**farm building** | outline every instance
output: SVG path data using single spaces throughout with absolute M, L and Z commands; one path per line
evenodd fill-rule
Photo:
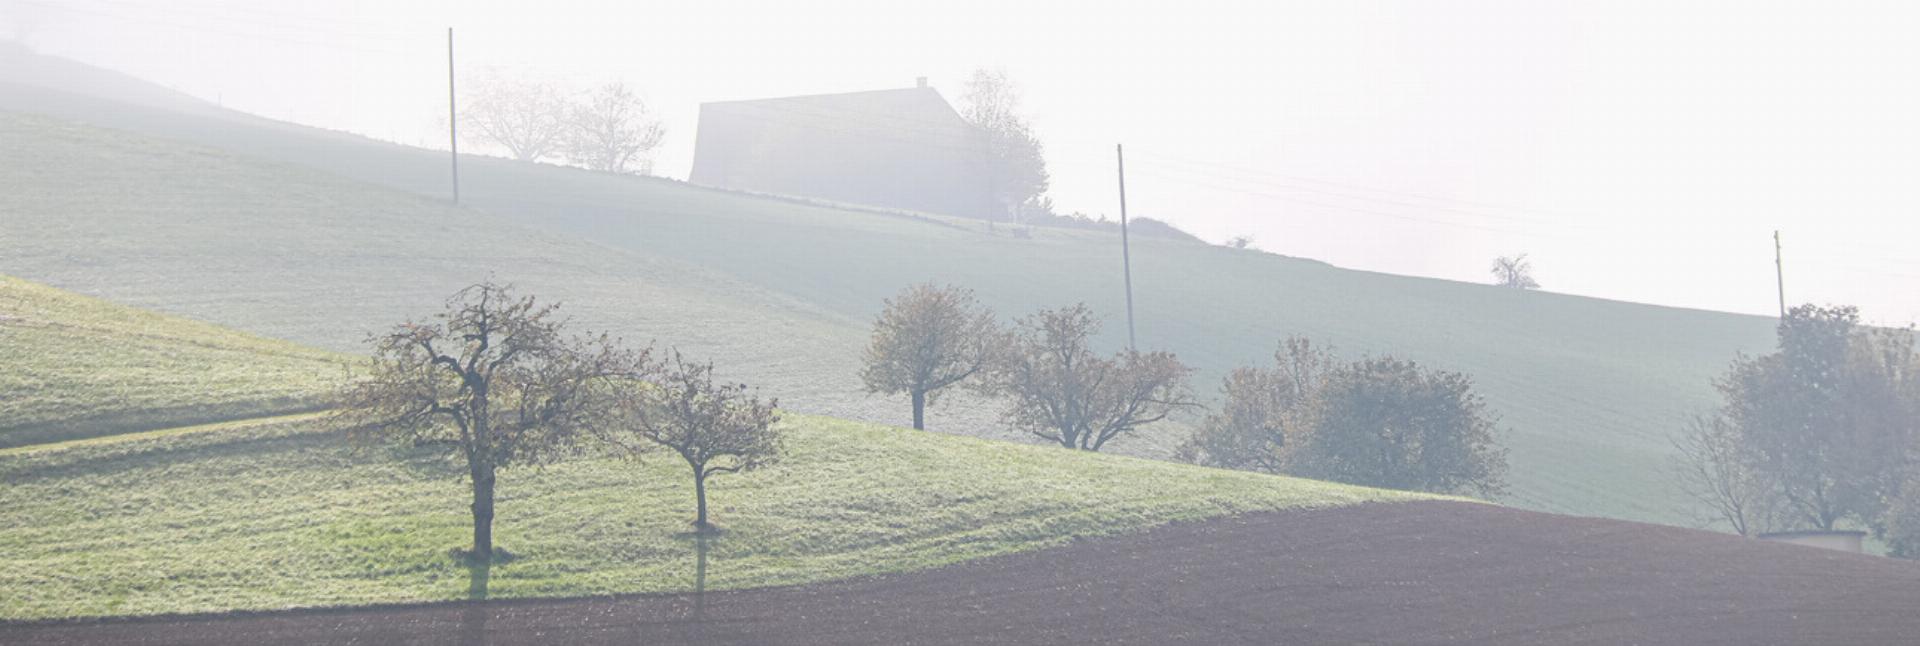
M 985 151 L 976 130 L 923 78 L 912 88 L 753 100 L 702 103 L 691 182 L 707 186 L 970 217 L 994 218 L 1001 212 L 992 198 L 984 172 Z

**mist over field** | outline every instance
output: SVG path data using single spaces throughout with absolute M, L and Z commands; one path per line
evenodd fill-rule
M 654 172 L 684 180 L 692 167 L 700 102 L 910 87 L 917 76 L 957 100 L 973 68 L 1003 69 L 1016 82 L 1035 131 L 1047 147 L 1057 210 L 1117 218 L 1112 145 L 1128 143 L 1132 213 L 1167 220 L 1211 242 L 1248 234 L 1261 249 L 1360 269 L 1479 282 L 1493 256 L 1529 253 L 1548 290 L 1628 301 L 1758 314 L 1777 313 L 1771 232 L 1784 231 L 1788 301 L 1858 304 L 1869 321 L 1898 326 L 1920 320 L 1920 259 L 1904 241 L 1920 235 L 1920 199 L 1904 187 L 1920 168 L 1908 151 L 1920 145 L 1920 83 L 1905 66 L 1920 53 L 1907 28 L 1920 18 L 1905 2 L 1864 2 L 1837 11 L 1820 3 L 1376 2 L 1354 4 L 1205 2 L 1176 9 L 1110 8 L 1103 3 L 765 2 L 748 0 L 630 5 L 580 0 L 524 5 L 435 1 L 264 5 L 236 0 L 9 0 L 0 6 L 0 29 L 36 50 L 114 68 L 246 112 L 418 146 L 445 147 L 445 28 L 457 29 L 463 70 L 499 69 L 579 90 L 618 80 L 642 94 L 667 126 Z
M 1920 235 L 1917 8 L 1903 3 L 1212 2 L 1179 4 L 821 1 L 607 2 L 0 0 L 0 643 L 927 644 L 1407 643 L 1915 643 L 1920 637 Z

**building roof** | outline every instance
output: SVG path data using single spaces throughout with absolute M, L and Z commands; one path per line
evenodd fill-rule
M 906 114 L 920 114 L 927 125 L 944 125 L 966 122 L 936 89 L 925 86 L 920 87 L 742 100 L 708 102 L 702 104 L 702 109 L 787 111 L 798 113 L 824 112 L 842 118 L 888 118 Z
M 984 175 L 987 158 L 984 138 L 936 90 L 923 85 L 911 88 L 702 103 L 690 182 L 712 186 L 955 215 L 993 217 L 998 211 Z

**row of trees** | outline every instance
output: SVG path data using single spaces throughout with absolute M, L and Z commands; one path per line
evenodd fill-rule
M 1221 409 L 1208 417 L 1181 451 L 1185 459 L 1214 466 L 1297 475 L 1374 486 L 1494 496 L 1504 492 L 1505 454 L 1494 439 L 1496 420 L 1464 375 L 1424 369 L 1411 361 L 1374 356 L 1345 364 L 1303 339 L 1289 339 L 1276 354 L 1274 367 L 1241 367 L 1224 379 Z M 1042 311 L 1016 320 L 1011 329 L 1000 329 L 993 314 L 963 288 L 919 285 L 886 301 L 867 349 L 862 377 L 870 392 L 909 396 L 915 428 L 925 429 L 925 410 L 943 390 L 959 385 L 1007 402 L 1001 418 L 1007 425 L 1063 447 L 1093 451 L 1183 411 L 1201 409 L 1186 383 L 1191 372 L 1173 353 L 1125 351 L 1104 357 L 1091 348 L 1100 323 L 1084 305 Z
M 633 349 L 606 335 L 570 335 L 556 308 L 489 282 L 461 289 L 430 322 L 408 322 L 370 338 L 373 354 L 369 373 L 346 387 L 344 413 L 355 437 L 443 450 L 464 464 L 472 495 L 472 560 L 492 560 L 496 485 L 501 470 L 547 462 L 592 446 L 637 459 L 664 449 L 686 463 L 695 488 L 695 529 L 708 532 L 707 481 L 713 475 L 751 470 L 775 463 L 783 452 L 775 401 L 757 397 L 745 385 L 717 380 L 711 364 L 687 361 L 677 350 L 657 358 L 652 348 Z M 1182 453 L 1200 463 L 1407 489 L 1499 493 L 1505 455 L 1493 443 L 1493 420 L 1461 374 L 1424 371 L 1411 362 L 1376 357 L 1344 365 L 1302 339 L 1286 342 L 1274 368 L 1243 368 L 1227 376 L 1222 411 L 1209 416 Z M 924 428 L 924 410 L 941 391 L 960 385 L 1004 398 L 1006 424 L 1063 447 L 1094 451 L 1184 410 L 1199 408 L 1186 383 L 1191 370 L 1170 353 L 1126 351 L 1104 356 L 1091 349 L 1100 324 L 1085 305 L 1038 311 L 1005 330 L 967 289 L 921 285 L 889 300 L 875 327 L 863 377 L 871 391 L 910 395 L 916 428 Z
M 652 154 L 664 138 L 665 128 L 639 96 L 622 83 L 610 83 L 579 94 L 569 94 L 554 84 L 506 74 L 498 70 L 490 70 L 469 82 L 461 113 L 460 130 L 467 141 L 501 148 L 518 161 L 538 161 L 558 158 L 589 169 L 617 173 L 651 174 Z
M 909 395 L 915 429 L 925 429 L 925 410 L 943 390 L 962 384 L 979 394 L 1004 397 L 1009 403 L 1003 418 L 1011 427 L 1064 447 L 1098 451 L 1109 442 L 1194 404 L 1185 386 L 1189 369 L 1170 353 L 1125 351 L 1102 357 L 1090 347 L 1100 324 L 1083 304 L 1041 311 L 1017 320 L 1011 330 L 1000 328 L 993 313 L 964 288 L 918 285 L 887 301 L 875 325 L 861 376 L 870 392 Z
M 1769 355 L 1738 358 L 1716 383 L 1722 402 L 1716 409 L 1691 419 L 1676 439 L 1676 471 L 1682 488 L 1712 511 L 1713 519 L 1742 534 L 1798 529 L 1832 530 L 1847 526 L 1869 530 L 1889 542 L 1897 555 L 1920 555 L 1920 470 L 1914 469 L 1920 444 L 1920 356 L 1915 353 L 1913 331 L 1862 326 L 1855 308 L 1805 305 L 1791 309 L 1778 326 L 1778 349 Z
M 492 526 L 497 476 L 504 469 L 549 461 L 586 445 L 606 446 L 635 459 L 662 448 L 678 455 L 689 467 L 696 491 L 696 530 L 709 530 L 705 482 L 714 474 L 750 470 L 773 463 L 782 452 L 774 401 L 759 399 L 743 385 L 715 381 L 712 365 L 687 361 L 675 350 L 662 361 L 650 349 L 632 350 L 606 335 L 570 335 L 555 314 L 558 306 L 515 294 L 507 287 L 484 282 L 461 290 L 448 301 L 444 312 L 428 323 L 408 322 L 370 339 L 374 353 L 369 374 L 347 387 L 345 413 L 356 437 L 371 440 L 396 440 L 416 446 L 439 448 L 464 462 L 472 492 L 473 543 L 470 558 L 483 563 L 494 557 Z

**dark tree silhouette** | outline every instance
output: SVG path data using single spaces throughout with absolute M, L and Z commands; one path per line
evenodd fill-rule
M 1414 362 L 1390 357 L 1372 357 L 1342 366 L 1327 375 L 1319 385 L 1311 423 L 1288 458 L 1289 474 L 1384 488 L 1450 493 L 1474 492 L 1485 497 L 1496 497 L 1505 491 L 1506 452 L 1494 438 L 1496 420 L 1464 374 L 1423 369 Z
M 1850 307 L 1828 308 L 1805 305 L 1792 309 L 1779 325 L 1779 350 L 1771 355 L 1738 359 L 1718 383 L 1724 401 L 1719 413 L 1737 434 L 1753 471 L 1768 481 L 1784 515 L 1784 526 L 1830 530 L 1846 518 L 1870 525 L 1878 521 L 1888 502 L 1899 493 L 1908 465 L 1907 453 L 1920 407 L 1914 392 L 1920 387 L 1920 362 L 1916 362 L 1911 331 L 1875 329 L 1859 325 L 1857 310 Z
M 1337 363 L 1330 352 L 1313 346 L 1306 338 L 1288 338 L 1275 353 L 1272 368 L 1244 367 L 1232 372 L 1224 382 L 1222 411 L 1209 417 L 1180 451 L 1182 458 L 1210 466 L 1288 474 L 1378 487 L 1450 493 L 1473 492 L 1490 497 L 1504 493 L 1505 452 L 1494 439 L 1495 420 L 1463 374 L 1425 370 L 1413 362 L 1386 357 L 1371 357 L 1350 363 Z
M 493 557 L 492 527 L 497 472 L 508 467 L 547 459 L 569 444 L 576 432 L 604 415 L 613 400 L 605 395 L 609 379 L 638 377 L 644 370 L 647 355 L 624 350 L 607 337 L 567 338 L 553 306 L 513 294 L 509 287 L 483 282 L 461 290 L 446 302 L 446 310 L 430 323 L 405 323 L 368 339 L 374 349 L 370 376 L 348 387 L 345 412 L 356 435 L 402 439 L 419 446 L 441 446 L 465 461 L 472 490 L 473 545 L 470 557 L 483 563 Z

